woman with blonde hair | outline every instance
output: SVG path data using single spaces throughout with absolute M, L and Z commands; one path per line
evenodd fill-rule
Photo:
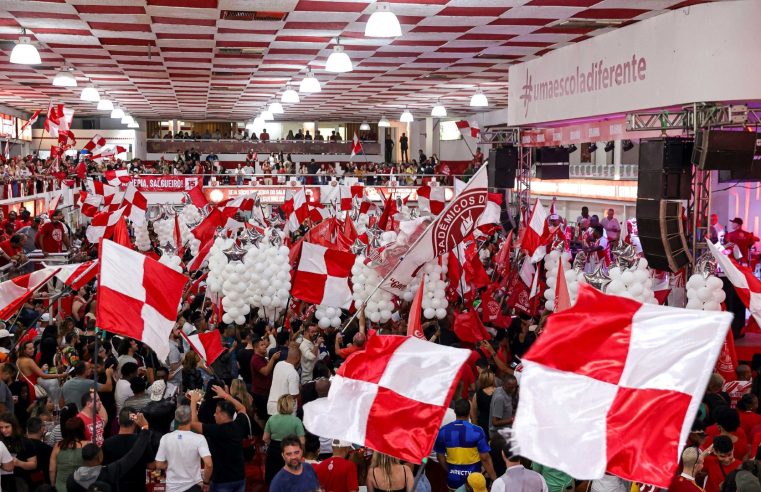
M 492 395 L 496 389 L 496 381 L 495 374 L 489 368 L 485 368 L 479 375 L 477 383 L 477 389 L 471 400 L 471 422 L 477 425 L 483 429 L 487 436 L 489 432 L 489 418 Z
M 296 407 L 296 401 L 294 396 L 285 394 L 278 399 L 277 406 L 278 413 L 270 417 L 265 424 L 263 439 L 264 443 L 268 445 L 267 449 L 265 467 L 265 482 L 269 486 L 276 473 L 282 469 L 285 464 L 282 456 L 280 442 L 286 437 L 290 435 L 296 435 L 304 446 L 305 442 L 305 432 L 303 424 L 293 413 Z
M 402 465 L 398 459 L 385 454 L 376 452 L 373 455 L 367 478 L 367 488 L 368 492 L 412 492 L 412 488 L 414 483 L 414 478 L 410 469 L 406 466 Z
M 246 408 L 246 412 L 250 418 L 254 415 L 253 398 L 247 389 L 244 381 L 240 379 L 235 379 L 231 382 L 230 391 L 230 395 L 243 404 Z

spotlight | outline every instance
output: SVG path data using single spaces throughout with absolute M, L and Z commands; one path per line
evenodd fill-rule
M 593 142 L 589 146 L 589 152 L 595 152 L 597 149 L 597 144 Z
M 613 151 L 615 145 L 614 141 L 608 141 L 605 146 L 604 149 L 606 153 L 609 152 Z
M 622 147 L 623 151 L 628 151 L 634 148 L 634 145 L 632 141 L 627 139 L 622 141 Z
M 573 144 L 572 144 L 568 146 L 568 150 L 569 154 L 575 152 L 577 150 L 577 146 Z

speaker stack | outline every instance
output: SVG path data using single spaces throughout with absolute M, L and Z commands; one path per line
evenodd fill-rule
M 563 147 L 540 147 L 535 150 L 534 155 L 534 161 L 536 164 L 536 178 L 541 179 L 570 179 L 569 150 Z
M 686 238 L 682 200 L 689 200 L 691 185 L 691 161 L 693 144 L 691 140 L 676 138 L 659 138 L 640 141 L 637 207 L 636 211 L 638 232 L 644 255 L 651 267 L 661 270 L 676 272 L 684 266 L 692 262 Z
M 518 166 L 519 155 L 518 154 L 518 148 L 513 146 L 494 148 L 489 151 L 488 182 L 490 188 L 509 189 L 513 189 L 515 186 L 516 173 Z

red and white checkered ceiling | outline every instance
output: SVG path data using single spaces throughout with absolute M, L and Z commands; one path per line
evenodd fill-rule
M 406 105 L 417 116 L 427 116 L 438 98 L 453 116 L 473 113 L 468 104 L 477 84 L 488 97 L 491 108 L 507 106 L 508 66 L 612 29 L 562 23 L 570 19 L 615 19 L 627 24 L 705 0 L 390 0 L 391 8 L 402 24 L 402 36 L 395 39 L 365 38 L 363 27 L 376 5 L 374 0 L 0 0 L 0 103 L 30 111 L 46 107 L 51 100 L 74 108 L 77 114 L 95 114 L 95 104 L 79 101 L 79 94 L 88 79 L 135 117 L 199 120 L 242 120 L 252 118 L 291 81 L 296 87 L 310 66 L 324 87 L 321 93 L 302 96 L 300 104 L 286 106 L 285 120 L 376 119 L 382 114 L 395 119 Z M 43 63 L 37 66 L 13 65 L 8 57 L 23 27 L 37 43 Z M 336 75 L 323 70 L 338 35 L 354 64 L 354 72 Z M 72 89 L 54 87 L 51 80 L 64 64 L 73 67 L 80 87 Z

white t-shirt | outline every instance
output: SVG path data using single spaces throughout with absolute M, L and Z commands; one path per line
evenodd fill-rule
M 120 379 L 116 382 L 116 386 L 114 392 L 114 396 L 117 412 L 118 413 L 122 408 L 129 397 L 134 396 L 131 386 L 129 381 L 124 379 Z
M 5 464 L 13 461 L 13 457 L 7 448 L 4 443 L 0 442 L 0 464 Z M 3 472 L 6 474 L 11 474 L 14 472 Z M 0 487 L 0 491 L 2 490 Z
M 306 338 L 300 343 L 301 361 L 301 367 L 302 371 L 301 378 L 301 382 L 304 383 L 311 381 L 313 378 L 313 373 L 318 357 L 313 351 L 315 346 L 314 343 Z
M 156 461 L 168 462 L 167 471 L 166 492 L 182 492 L 202 481 L 201 470 L 201 459 L 211 455 L 208 446 L 205 436 L 186 430 L 178 430 L 163 436 L 160 441 L 160 445 L 156 455 Z
M 279 398 L 283 395 L 288 394 L 296 396 L 300 393 L 299 386 L 300 379 L 298 373 L 292 364 L 286 361 L 279 361 L 275 366 L 272 378 L 272 382 L 267 405 L 267 411 L 269 415 L 273 415 L 277 414 L 277 403 Z

